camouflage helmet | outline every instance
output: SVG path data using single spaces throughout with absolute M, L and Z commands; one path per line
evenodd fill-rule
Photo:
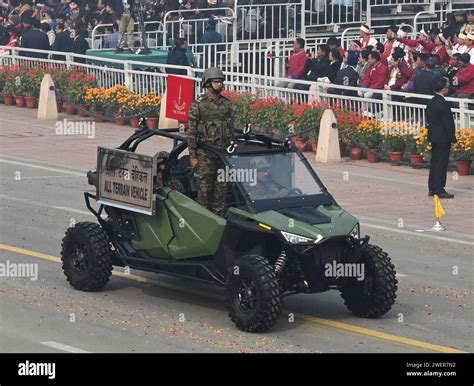
M 163 163 L 169 156 L 170 155 L 169 152 L 165 151 L 161 151 L 157 153 L 155 157 L 157 158 L 157 164 Z
M 203 74 L 203 86 L 207 88 L 209 81 L 214 80 L 220 80 L 224 81 L 225 77 L 221 69 L 215 67 L 211 67 L 211 68 L 206 69 Z
M 261 169 L 268 168 L 272 167 L 271 166 L 270 162 L 265 158 L 261 157 L 255 157 L 251 159 L 250 163 L 250 167 L 256 169 L 257 171 Z

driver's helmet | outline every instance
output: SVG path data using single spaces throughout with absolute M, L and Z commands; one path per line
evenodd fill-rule
M 250 167 L 256 169 L 257 171 L 261 169 L 270 168 L 271 166 L 270 162 L 265 158 L 263 157 L 255 157 L 251 159 L 250 163 Z
M 157 161 L 157 165 L 159 165 L 164 162 L 166 161 L 170 154 L 166 151 L 161 151 L 156 154 Z

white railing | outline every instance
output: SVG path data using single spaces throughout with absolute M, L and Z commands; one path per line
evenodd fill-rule
M 164 29 L 163 23 L 155 21 L 149 21 L 144 23 L 146 28 L 152 26 L 154 29 L 146 32 L 147 43 L 149 48 L 155 48 L 161 45 L 161 41 L 163 37 L 163 33 Z M 112 24 L 97 24 L 93 29 L 91 33 L 91 49 L 102 49 L 106 38 L 110 34 L 105 33 L 105 28 L 114 26 Z M 134 40 L 140 42 L 141 38 L 141 34 L 140 31 L 134 31 Z M 127 42 L 127 34 L 125 34 L 124 39 L 124 44 L 128 43 Z M 137 26 L 138 26 L 138 23 L 133 23 Z M 109 48 L 115 48 L 114 46 Z M 104 32 L 100 32 L 103 30 Z
M 249 92 L 259 97 L 275 97 L 280 98 L 289 104 L 298 103 L 306 103 L 312 101 L 325 102 L 334 107 L 339 107 L 358 112 L 364 116 L 375 117 L 387 123 L 392 121 L 405 122 L 416 128 L 420 128 L 425 125 L 425 103 L 433 96 L 403 93 L 381 90 L 372 90 L 314 82 L 297 80 L 291 82 L 306 86 L 310 90 L 299 90 L 274 86 L 279 82 L 289 81 L 285 78 L 264 76 L 226 71 L 226 89 L 241 92 Z M 45 53 L 40 50 L 14 48 L 9 55 L 0 56 L 0 64 L 13 64 L 30 66 L 80 68 L 97 77 L 100 87 L 110 87 L 116 84 L 123 84 L 142 95 L 154 91 L 161 94 L 166 90 L 166 68 L 177 68 L 190 70 L 188 67 L 146 63 L 146 67 L 153 70 L 143 71 L 138 69 L 144 62 L 130 61 L 124 61 L 94 58 L 94 62 L 100 62 L 101 64 L 80 63 L 76 60 L 86 60 L 91 58 L 83 55 L 59 52 L 46 53 L 45 55 L 65 55 L 66 61 L 60 61 L 43 58 L 34 58 L 18 55 L 22 53 Z M 469 104 L 473 105 L 474 100 L 447 98 L 453 105 L 453 112 L 457 128 L 474 126 L 474 111 Z M 196 80 L 196 96 L 201 92 L 201 69 L 194 69 L 190 75 Z M 374 96 L 367 98 L 358 95 L 357 91 L 372 91 Z M 337 95 L 338 90 L 352 91 L 354 96 Z
M 235 13 L 234 9 L 226 7 L 219 8 L 203 9 L 197 14 L 195 9 L 185 10 L 178 10 L 168 11 L 163 18 L 164 31 L 163 42 L 163 49 L 169 45 L 168 42 L 171 38 L 181 37 L 186 39 L 189 45 L 194 45 L 199 44 L 202 36 L 206 29 L 206 25 L 211 15 L 215 13 L 225 15 L 225 20 L 230 23 L 222 21 L 218 16 L 217 20 L 216 31 L 222 36 L 223 42 L 227 42 L 235 40 L 233 34 L 236 33 L 235 26 Z M 194 17 L 197 15 L 204 15 L 199 17 Z

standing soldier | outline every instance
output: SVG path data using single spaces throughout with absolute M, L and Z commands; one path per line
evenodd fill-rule
M 234 138 L 234 119 L 232 105 L 229 99 L 221 95 L 223 88 L 224 74 L 219 68 L 209 68 L 204 71 L 203 78 L 203 87 L 207 92 L 197 100 L 193 102 L 190 108 L 188 122 L 189 127 L 188 136 L 188 146 L 192 167 L 197 167 L 195 175 L 197 179 L 197 187 L 198 191 L 197 202 L 206 207 L 218 215 L 223 215 L 224 208 L 227 191 L 227 183 L 217 181 L 218 169 L 225 168 L 221 160 L 213 153 L 199 147 L 198 142 L 220 149 L 226 148 Z

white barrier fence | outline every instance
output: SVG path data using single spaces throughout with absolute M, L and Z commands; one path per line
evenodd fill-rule
M 300 103 L 319 102 L 357 112 L 368 117 L 375 117 L 388 124 L 394 121 L 407 123 L 418 129 L 426 124 L 425 114 L 426 102 L 432 97 L 427 95 L 410 94 L 379 90 L 370 90 L 315 82 L 292 80 L 296 84 L 306 86 L 307 90 L 292 89 L 274 86 L 279 82 L 289 81 L 284 78 L 239 73 L 226 71 L 226 89 L 239 92 L 248 92 L 260 98 L 277 97 L 289 104 Z M 8 65 L 23 65 L 32 67 L 73 68 L 80 68 L 97 78 L 101 87 L 111 87 L 117 84 L 123 84 L 130 89 L 143 95 L 153 91 L 163 95 L 166 89 L 166 68 L 177 68 L 189 70 L 196 83 L 196 95 L 201 94 L 201 80 L 202 70 L 179 66 L 172 66 L 131 61 L 108 60 L 93 58 L 94 64 L 87 63 L 88 56 L 74 54 L 54 52 L 53 55 L 61 54 L 66 56 L 66 60 L 62 61 L 24 56 L 19 53 L 30 54 L 44 53 L 44 51 L 37 50 L 14 48 L 10 55 L 0 56 L 0 63 Z M 452 111 L 454 115 L 457 128 L 474 127 L 474 119 L 473 100 L 447 98 L 453 105 Z M 373 91 L 374 96 L 367 98 L 359 96 L 356 92 L 361 91 Z M 353 95 L 347 95 L 348 91 L 352 91 Z M 141 69 L 145 64 L 146 70 Z

